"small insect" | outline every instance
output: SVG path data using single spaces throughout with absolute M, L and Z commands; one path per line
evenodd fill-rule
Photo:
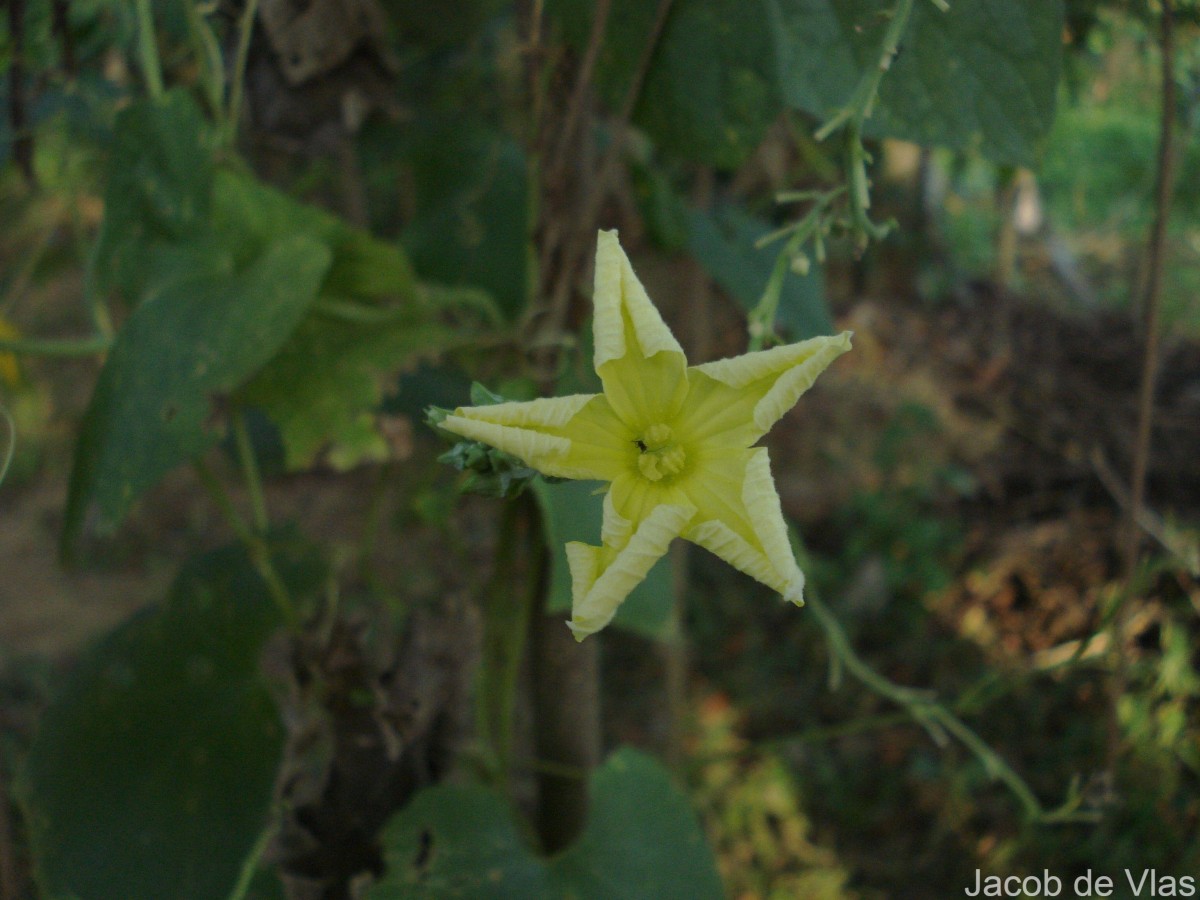
M 644 441 L 640 439 L 635 439 L 634 443 L 638 446 L 639 451 L 644 453 L 648 450 Z

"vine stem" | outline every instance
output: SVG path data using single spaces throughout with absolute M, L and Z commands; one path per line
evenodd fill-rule
M 576 77 L 575 83 L 561 127 L 558 144 L 553 154 L 547 171 L 550 179 L 561 178 L 569 162 L 571 143 L 578 125 L 592 80 L 600 49 L 603 45 L 613 0 L 597 0 L 587 46 Z
M 631 77 L 629 85 L 611 132 L 611 138 L 596 169 L 596 173 L 583 199 L 577 227 L 572 231 L 565 244 L 562 261 L 555 281 L 550 291 L 550 325 L 551 333 L 561 330 L 566 314 L 576 274 L 594 241 L 598 217 L 623 147 L 627 130 L 672 6 L 673 0 L 659 0 L 651 28 Z M 543 258 L 548 258 L 549 253 L 543 253 Z
M 1144 502 L 1154 408 L 1154 393 L 1159 361 L 1162 282 L 1166 247 L 1166 233 L 1171 204 L 1176 158 L 1174 135 L 1177 111 L 1174 71 L 1174 19 L 1173 0 L 1162 0 L 1161 49 L 1162 105 L 1155 189 L 1155 217 L 1148 237 L 1145 287 L 1142 302 L 1144 348 L 1138 407 L 1138 419 L 1131 479 L 1131 496 L 1127 515 L 1125 541 L 1125 564 L 1127 577 L 1132 575 L 1137 563 L 1140 540 L 1139 520 Z
M 814 136 L 818 141 L 822 141 L 847 124 L 857 125 L 859 129 L 872 112 L 884 74 L 889 70 L 899 49 L 899 45 L 912 14 L 915 0 L 899 0 L 889 15 L 889 23 L 884 35 L 877 64 L 862 75 L 845 107 L 818 129 Z
M 7 352 L 21 355 L 59 357 L 82 357 L 106 352 L 111 346 L 112 340 L 101 335 L 89 338 L 60 339 L 0 338 L 0 352 Z
M 889 20 L 880 47 L 876 63 L 862 74 L 846 104 L 814 133 L 815 140 L 822 141 L 845 128 L 845 165 L 851 223 L 860 252 L 873 240 L 882 239 L 894 225 L 891 223 L 877 224 L 871 221 L 868 211 L 870 207 L 869 180 L 866 169 L 870 156 L 863 145 L 862 132 L 865 121 L 872 115 L 882 81 L 895 59 L 914 10 L 915 0 L 899 0 L 887 15 Z M 950 8 L 945 0 L 930 0 L 940 11 L 945 12 Z
M 802 246 L 821 226 L 823 216 L 833 202 L 846 191 L 846 185 L 841 186 L 809 196 L 804 194 L 800 199 L 810 199 L 814 201 L 812 208 L 798 221 L 763 237 L 756 243 L 756 247 L 761 247 L 787 235 L 791 235 L 778 255 L 762 296 L 748 317 L 749 344 L 748 351 L 754 352 L 762 349 L 769 338 L 774 338 L 774 326 L 783 284 L 792 261 Z
M 220 117 L 224 115 L 224 97 L 225 87 L 223 62 L 219 45 L 212 30 L 202 16 L 198 3 L 189 2 L 185 4 L 189 35 L 200 70 L 199 79 L 202 85 L 211 111 L 214 116 Z
M 1162 104 L 1155 187 L 1155 215 L 1148 238 L 1144 292 L 1142 302 L 1143 361 L 1138 398 L 1138 417 L 1130 482 L 1130 498 L 1123 525 L 1123 558 L 1126 590 L 1109 623 L 1114 666 L 1110 697 L 1108 751 L 1110 768 L 1115 766 L 1122 745 L 1118 705 L 1128 685 L 1128 662 L 1123 643 L 1140 555 L 1141 536 L 1140 525 L 1145 498 L 1154 412 L 1154 396 L 1160 352 L 1160 312 L 1167 229 L 1176 161 L 1174 134 L 1177 110 L 1174 71 L 1174 0 L 1162 0 L 1161 49 Z
M 255 526 L 260 535 L 268 530 L 269 522 L 259 466 L 246 423 L 245 411 L 238 411 L 232 418 L 232 428 L 239 459 L 249 494 Z
M 163 78 L 156 40 L 154 21 L 149 0 L 136 0 L 136 9 L 138 25 L 138 45 L 140 61 L 148 92 L 153 100 L 159 100 L 164 92 Z
M 1047 824 L 1096 820 L 1092 814 L 1079 811 L 1080 797 L 1072 795 L 1058 809 L 1046 810 L 1023 778 L 973 730 L 938 700 L 933 693 L 898 685 L 878 674 L 855 653 L 840 624 L 825 604 L 810 593 L 807 602 L 824 633 L 831 653 L 834 680 L 843 668 L 870 690 L 902 707 L 910 718 L 922 726 L 937 744 L 944 745 L 948 735 L 953 736 L 977 758 L 991 777 L 1003 783 L 1020 803 L 1027 822 Z
M 900 706 L 912 719 L 922 726 L 938 745 L 945 745 L 949 736 L 953 736 L 981 762 L 990 776 L 1003 783 L 1020 803 L 1027 821 L 1044 824 L 1093 820 L 1092 814 L 1079 811 L 1080 798 L 1073 789 L 1064 804 L 1055 810 L 1046 810 L 1023 778 L 973 730 L 963 722 L 930 691 L 915 689 L 896 684 L 879 674 L 857 655 L 840 623 L 829 608 L 809 589 L 806 604 L 824 632 L 831 657 L 831 684 L 836 687 L 844 670 L 874 693 Z M 791 540 L 798 556 L 804 556 L 794 529 Z
M 193 467 L 200 482 L 246 551 L 257 572 L 262 579 L 289 629 L 294 632 L 299 630 L 300 619 L 288 590 L 275 568 L 268 545 L 263 536 L 254 532 L 237 510 L 221 482 L 202 459 L 193 459 Z
M 226 116 L 226 140 L 231 146 L 235 138 L 244 97 L 244 79 L 248 56 L 249 47 L 258 6 L 260 0 L 248 0 L 239 25 L 238 42 L 232 77 L 228 110 Z
M 4 441 L 3 448 L 0 452 L 0 484 L 2 484 L 15 453 L 16 441 L 16 429 L 15 424 L 7 409 L 0 405 L 0 421 L 4 427 Z
M 531 670 L 533 684 L 535 756 L 539 798 L 537 828 L 543 850 L 550 855 L 566 848 L 583 832 L 589 806 L 587 775 L 598 765 L 600 753 L 600 706 L 598 641 L 577 642 L 561 616 L 538 609 L 530 616 Z M 539 602 L 544 596 L 549 580 L 547 571 L 540 572 Z
M 238 879 L 226 900 L 244 900 L 250 890 L 251 884 L 266 851 L 278 828 L 277 819 L 263 829 L 243 861 L 239 873 Z

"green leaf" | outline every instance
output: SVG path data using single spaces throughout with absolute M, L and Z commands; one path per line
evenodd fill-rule
M 755 148 L 771 123 L 783 108 L 773 72 L 769 24 L 762 0 L 680 0 L 673 5 L 633 118 L 663 149 L 686 159 L 727 169 L 737 168 Z
M 634 113 L 634 120 L 661 148 L 685 159 L 731 169 L 739 165 L 759 143 L 767 127 L 783 108 L 777 88 L 770 25 L 762 0 L 675 0 L 661 34 Z M 612 109 L 621 109 L 652 29 L 657 4 L 636 0 L 614 0 L 596 71 L 596 79 L 603 96 Z M 553 0 L 547 6 L 560 19 L 565 37 L 579 50 L 586 46 L 596 5 L 584 0 Z
M 670 775 L 654 758 L 625 746 L 614 752 L 591 779 L 591 808 L 587 825 L 580 841 L 552 863 L 552 870 L 563 890 L 559 897 L 573 892 L 581 898 L 620 898 L 653 897 L 659 900 L 717 898 L 724 895 L 713 857 L 687 797 L 674 786 Z
M 877 109 L 867 123 L 867 133 L 960 149 L 974 147 L 996 162 L 1029 165 L 1035 162 L 1040 145 L 1053 121 L 1062 50 L 1063 6 L 1060 0 L 972 0 L 951 3 L 948 13 L 923 0 L 918 0 L 898 55 L 882 81 Z M 827 119 L 847 102 L 863 71 L 878 64 L 881 39 L 887 23 L 883 13 L 895 4 L 878 0 L 765 0 L 772 20 L 781 89 L 789 105 Z
M 324 211 L 302 203 L 242 172 L 223 168 L 217 172 L 213 187 L 213 232 L 221 238 L 239 265 L 244 265 L 259 255 L 266 246 L 279 238 L 299 232 L 313 236 L 332 250 L 332 262 L 322 286 L 322 295 L 378 301 L 386 298 L 416 305 L 418 294 L 417 283 L 407 256 L 399 245 L 380 240 Z
M 164 104 L 140 103 L 121 119 L 109 206 L 97 251 L 97 279 L 138 303 L 155 296 L 156 312 L 135 315 L 120 338 L 102 380 L 77 461 L 69 530 L 78 530 L 91 491 L 95 491 L 106 527 L 116 524 L 134 497 L 179 461 L 200 453 L 215 439 L 201 427 L 208 412 L 208 394 L 235 388 L 282 350 L 241 399 L 260 405 L 278 427 L 290 468 L 306 467 L 328 446 L 331 462 L 344 468 L 366 459 L 385 459 L 391 452 L 375 415 L 383 391 L 382 377 L 418 357 L 462 338 L 431 320 L 439 304 L 424 301 L 404 249 L 351 227 L 334 216 L 296 201 L 233 166 L 214 170 L 201 115 L 186 94 L 169 94 Z M 305 247 L 276 269 L 253 274 L 280 243 L 302 239 Z M 318 288 L 327 314 L 312 313 L 296 328 Z M 117 446 L 125 433 L 136 435 L 134 452 L 126 456 Z M 194 378 L 183 370 L 205 357 Z M 450 294 L 440 306 L 459 304 L 463 299 Z M 240 280 L 230 274 L 250 269 Z M 272 298 L 264 305 L 255 295 Z
M 672 184 L 669 176 L 655 165 L 631 165 L 630 172 L 641 217 L 651 238 L 659 248 L 675 253 L 686 248 L 689 234 L 688 205 L 681 192 Z
M 759 250 L 754 244 L 771 230 L 769 224 L 736 207 L 727 206 L 708 212 L 693 209 L 689 213 L 689 249 L 692 255 L 718 283 L 749 313 L 757 305 L 771 276 L 779 250 L 779 243 Z M 814 264 L 804 276 L 789 271 L 783 283 L 777 314 L 777 323 L 793 341 L 833 333 L 834 327 L 825 299 L 822 269 Z
M 325 212 L 300 203 L 234 167 L 215 168 L 208 129 L 201 113 L 187 93 L 172 91 L 160 102 L 140 101 L 118 116 L 104 221 L 94 254 L 94 286 L 102 290 L 116 289 L 135 302 L 174 279 L 246 267 L 278 239 L 299 233 L 310 234 L 332 249 L 334 259 L 322 291 L 335 296 L 378 299 L 384 296 L 411 299 L 418 291 L 411 267 L 401 247 L 380 241 Z
M 546 609 L 553 612 L 570 610 L 572 603 L 571 579 L 565 548 L 567 541 L 579 541 L 599 546 L 604 496 L 595 492 L 600 485 L 594 482 L 570 481 L 553 485 L 537 478 L 531 485 L 542 512 L 546 539 L 551 558 L 551 580 Z M 645 580 L 632 591 L 615 616 L 613 624 L 650 638 L 659 639 L 669 637 L 675 590 L 669 557 L 664 557 L 652 567 Z
M 170 283 L 136 309 L 120 332 L 99 379 L 81 429 L 71 481 L 64 534 L 68 547 L 78 535 L 86 512 L 93 503 L 98 507 L 100 528 L 115 528 L 138 496 L 178 464 L 201 455 L 219 436 L 209 425 L 214 397 L 229 393 L 271 358 L 287 339 L 315 297 L 330 262 L 329 249 L 309 237 L 296 236 L 274 242 L 246 272 L 234 275 L 203 274 Z
M 344 469 L 365 461 L 387 459 L 391 452 L 377 415 L 388 374 L 463 339 L 462 334 L 432 321 L 432 306 L 422 300 L 408 257 L 400 246 L 376 239 L 319 210 L 303 205 L 245 175 L 221 171 L 216 179 L 214 215 L 219 230 L 238 235 L 241 245 L 253 249 L 280 233 L 301 229 L 316 236 L 332 250 L 332 262 L 321 286 L 321 303 L 314 306 L 280 351 L 237 396 L 239 402 L 260 408 L 277 426 L 284 445 L 286 466 L 292 470 L 310 467 L 320 452 L 328 449 L 330 463 Z
M 382 838 L 387 869 L 385 876 L 368 891 L 367 900 L 384 900 L 452 898 L 509 898 L 521 900 L 554 896 L 545 866 L 525 846 L 503 799 L 486 787 L 443 785 L 424 790 L 386 826 Z
M 280 625 L 280 615 L 243 550 L 234 546 L 193 560 L 179 575 L 164 604 L 135 615 L 86 654 L 45 713 L 19 782 L 38 882 L 46 898 L 207 900 L 226 897 L 247 854 L 268 822 L 276 770 L 282 753 L 283 731 L 258 663 L 263 643 Z M 294 538 L 273 542 L 277 569 L 294 594 L 314 591 L 324 573 L 309 545 Z
M 329 448 L 329 461 L 335 468 L 345 469 L 369 460 L 386 460 L 392 452 L 381 429 L 379 410 L 387 382 L 383 376 L 466 340 L 464 334 L 447 326 L 407 318 L 379 324 L 351 323 L 316 314 L 307 317 L 278 355 L 236 395 L 239 402 L 261 409 L 279 429 L 285 449 L 285 465 L 292 470 L 310 467 L 321 452 Z
M 414 123 L 409 154 L 416 190 L 417 213 L 402 235 L 402 240 L 422 278 L 448 285 L 477 287 L 489 293 L 509 320 L 518 317 L 527 304 L 529 267 L 527 162 L 519 145 L 510 138 L 478 124 L 456 120 Z
M 93 255 L 93 288 L 103 292 L 116 288 L 132 297 L 140 297 L 145 289 L 173 268 L 174 262 L 161 259 L 170 245 L 204 229 L 209 218 L 213 172 L 211 143 L 202 113 L 185 90 L 169 90 L 159 101 L 139 100 L 126 107 L 116 118 L 109 175 L 105 195 L 105 216 Z M 199 249 L 188 248 L 185 252 L 200 253 Z
M 591 814 L 581 839 L 562 854 L 546 862 L 527 848 L 503 798 L 485 787 L 440 786 L 423 791 L 389 823 L 383 835 L 387 873 L 368 894 L 369 900 L 465 897 L 493 900 L 541 897 L 583 900 L 618 900 L 640 898 L 701 900 L 724 896 L 714 860 L 686 797 L 675 788 L 668 773 L 655 760 L 631 748 L 620 748 L 591 776 Z

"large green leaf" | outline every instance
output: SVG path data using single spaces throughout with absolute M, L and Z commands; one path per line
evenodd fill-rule
M 545 534 L 551 558 L 551 580 L 547 604 L 548 611 L 568 611 L 572 604 L 571 578 L 565 548 L 567 541 L 580 541 L 594 545 L 599 545 L 603 510 L 603 495 L 597 493 L 598 483 L 575 481 L 551 484 L 537 478 L 531 484 L 543 515 Z M 645 580 L 632 591 L 615 616 L 612 624 L 658 640 L 669 636 L 675 595 L 674 581 L 669 558 L 665 556 L 652 567 Z
M 578 843 L 549 861 L 537 857 L 526 845 L 503 798 L 485 787 L 438 786 L 422 792 L 388 824 L 383 837 L 388 873 L 367 895 L 372 900 L 467 897 L 488 900 L 540 898 L 574 898 L 578 900 L 685 900 L 702 900 L 724 896 L 713 858 L 686 797 L 675 788 L 668 773 L 653 759 L 635 750 L 622 747 L 591 777 L 591 809 L 587 826 Z
M 739 165 L 759 143 L 768 125 L 780 114 L 781 102 L 772 68 L 771 41 L 768 20 L 761 0 L 683 0 L 674 4 L 647 77 L 634 120 L 666 150 L 688 159 L 730 169 Z
M 180 262 L 173 257 L 183 252 L 199 262 L 212 247 L 173 246 L 178 242 L 206 228 L 209 214 L 213 168 L 211 141 L 201 111 L 184 90 L 171 90 L 159 100 L 138 100 L 128 106 L 117 116 L 105 200 L 105 216 L 93 255 L 94 288 L 101 291 L 117 289 L 139 299 L 146 286 L 155 283 Z
M 527 162 L 517 142 L 480 124 L 458 120 L 432 121 L 423 119 L 413 124 L 408 153 L 415 185 L 416 214 L 401 237 L 421 277 L 449 285 L 475 287 L 488 292 L 509 319 L 518 317 L 526 306 L 529 268 Z
M 196 559 L 182 571 L 164 604 L 135 615 L 86 654 L 47 710 L 22 773 L 19 792 L 28 823 L 37 879 L 46 898 L 213 900 L 227 896 L 251 847 L 268 822 L 274 780 L 282 750 L 283 730 L 258 664 L 263 642 L 280 625 L 280 615 L 243 550 L 230 547 Z M 280 539 L 271 546 L 282 579 L 295 595 L 313 591 L 323 574 L 310 546 L 295 539 Z
M 214 167 L 204 118 L 186 93 L 170 92 L 162 102 L 137 104 L 119 118 L 113 175 L 95 264 L 96 285 L 117 291 L 135 306 L 154 296 L 155 311 L 135 313 L 119 340 L 100 385 L 77 461 L 67 541 L 77 531 L 91 492 L 95 492 L 105 526 L 116 524 L 133 498 L 176 463 L 203 450 L 215 438 L 200 427 L 208 412 L 208 393 L 228 393 L 265 365 L 265 371 L 235 399 L 259 406 L 279 430 L 289 467 L 307 467 L 323 449 L 334 464 L 345 466 L 388 456 L 390 449 L 376 414 L 387 378 L 421 354 L 434 352 L 463 337 L 433 321 L 438 304 L 424 301 L 404 249 L 353 228 L 328 213 L 300 203 L 235 166 Z M 510 217 L 494 229 L 493 250 L 472 263 L 446 249 L 445 235 L 433 235 L 447 273 L 476 279 L 492 289 L 505 284 L 517 303 L 524 293 L 523 163 L 518 152 L 516 181 L 510 153 L 492 176 L 494 187 L 481 214 L 490 223 L 498 211 Z M 302 234 L 306 248 L 267 279 L 254 280 L 260 261 Z M 275 315 L 280 330 L 265 340 L 250 318 Z M 477 159 L 465 163 L 472 197 L 480 175 Z M 198 352 L 207 360 L 192 378 L 184 372 Z M 127 433 L 134 448 L 129 455 L 114 449 Z M 325 312 L 311 311 L 296 328 L 318 292 Z M 255 349 L 250 366 L 237 354 Z M 440 306 L 456 305 L 458 298 L 449 295 Z
M 310 235 L 330 247 L 334 262 L 322 287 L 324 293 L 343 297 L 412 299 L 417 287 L 407 257 L 399 247 L 375 239 L 326 212 L 298 202 L 237 167 L 216 168 L 208 126 L 189 94 L 172 90 L 160 101 L 139 101 L 117 116 L 112 166 L 105 202 L 105 215 L 95 252 L 94 274 L 97 287 L 118 290 L 135 303 L 171 279 L 244 267 L 254 261 L 273 241 L 299 233 Z
M 199 455 L 220 436 L 209 425 L 214 399 L 233 390 L 267 362 L 283 345 L 312 302 L 330 265 L 330 251 L 312 238 L 299 235 L 275 241 L 244 273 L 203 274 L 171 282 L 138 306 L 120 332 L 99 379 L 81 429 L 70 487 L 65 529 L 67 545 L 78 533 L 89 506 L 96 504 L 101 528 L 115 528 L 138 496 L 176 465 Z
M 779 244 L 761 250 L 755 246 L 756 242 L 771 231 L 769 224 L 735 207 L 722 207 L 710 213 L 697 210 L 690 210 L 688 247 L 692 255 L 725 290 L 749 313 L 757 305 L 771 276 L 779 250 Z M 814 264 L 805 276 L 789 272 L 783 282 L 777 313 L 777 323 L 793 341 L 833 333 L 834 326 L 825 301 L 822 269 Z
M 1053 121 L 1062 50 L 1063 7 L 1060 0 L 960 0 L 943 13 L 926 0 L 917 0 L 900 52 L 882 81 L 879 105 L 867 126 L 870 133 L 956 148 L 976 147 L 994 161 L 1031 165 Z M 884 13 L 895 5 L 889 0 L 764 0 L 771 14 L 782 93 L 790 105 L 827 118 L 847 102 L 862 72 L 878 64 L 879 50 L 887 20 Z
M 374 323 L 353 323 L 313 314 L 297 330 L 287 345 L 237 396 L 239 401 L 261 409 L 279 429 L 284 445 L 285 465 L 292 470 L 309 467 L 323 450 L 334 468 L 346 468 L 368 461 L 384 461 L 393 453 L 377 419 L 387 383 L 381 374 L 415 363 L 465 339 L 462 334 L 445 325 L 404 319 Z
M 372 301 L 389 300 L 416 305 L 418 292 L 417 283 L 407 256 L 400 246 L 377 239 L 322 210 L 301 203 L 245 173 L 231 169 L 219 169 L 213 180 L 212 221 L 210 230 L 223 244 L 238 265 L 245 265 L 258 255 L 267 244 L 284 236 L 300 232 L 314 237 L 331 249 L 332 263 L 320 289 L 323 295 Z
M 763 0 L 675 0 L 653 55 L 633 120 L 664 149 L 683 158 L 724 168 L 734 168 L 748 156 L 783 107 L 776 84 L 770 27 Z M 621 108 L 653 24 L 657 4 L 643 0 L 614 0 L 596 70 L 597 82 L 610 107 Z M 596 5 L 584 0 L 553 0 L 548 5 L 560 21 L 566 38 L 579 49 L 586 45 Z
M 303 227 L 332 249 L 332 263 L 321 287 L 321 297 L 337 303 L 350 299 L 357 303 L 341 315 L 314 307 L 279 352 L 237 395 L 238 402 L 261 408 L 280 431 L 288 469 L 310 467 L 320 452 L 327 451 L 332 464 L 343 467 L 386 458 L 391 453 L 377 417 L 388 375 L 463 339 L 460 333 L 433 320 L 433 306 L 423 300 L 404 249 L 351 228 L 326 213 L 307 207 L 244 175 L 221 171 L 216 178 L 215 220 L 247 236 L 242 241 L 252 247 L 289 228 Z

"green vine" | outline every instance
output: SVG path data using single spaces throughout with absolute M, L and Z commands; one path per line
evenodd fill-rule
M 860 254 L 873 241 L 881 241 L 895 226 L 895 221 L 875 222 L 870 216 L 870 179 L 866 168 L 873 160 L 863 142 L 863 126 L 873 113 L 883 79 L 894 61 L 912 16 L 916 0 L 897 0 L 896 6 L 885 13 L 888 23 L 874 64 L 863 73 L 845 105 L 815 131 L 813 138 L 820 143 L 838 133 L 843 132 L 843 184 L 825 191 L 781 192 L 776 202 L 812 201 L 812 207 L 799 220 L 761 239 L 756 246 L 761 247 L 787 236 L 762 297 L 749 319 L 750 349 L 755 350 L 774 340 L 774 319 L 784 279 L 789 268 L 805 275 L 811 263 L 805 247 L 811 240 L 816 261 L 823 262 L 825 254 L 824 241 L 833 232 L 850 233 Z M 942 13 L 950 9 L 947 0 L 928 0 Z
M 1059 807 L 1049 810 L 1044 807 L 1026 781 L 994 750 L 931 691 L 898 685 L 876 672 L 856 653 L 839 621 L 812 589 L 806 590 L 806 604 L 824 633 L 830 653 L 830 683 L 834 689 L 840 684 L 843 673 L 847 672 L 872 692 L 900 706 L 911 720 L 922 726 L 937 746 L 945 746 L 954 737 L 979 760 L 990 777 L 1003 783 L 1020 803 L 1026 821 L 1037 824 L 1056 824 L 1099 821 L 1099 813 L 1082 809 L 1083 799 L 1078 784 L 1069 785 L 1067 798 Z M 811 569 L 796 531 L 792 528 L 792 541 L 797 557 L 805 568 Z M 883 724 L 893 724 L 892 720 L 884 719 Z

